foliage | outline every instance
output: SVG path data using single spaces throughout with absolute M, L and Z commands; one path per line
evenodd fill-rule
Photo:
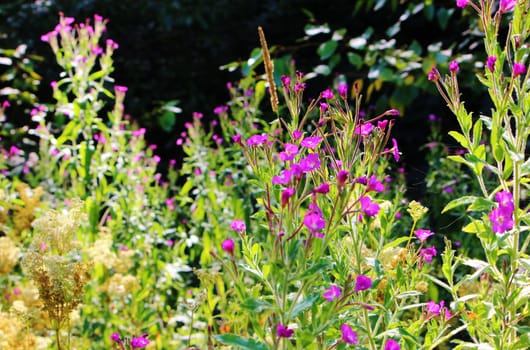
M 528 209 L 525 205 L 528 84 L 526 54 L 528 1 L 481 2 L 457 1 L 470 14 L 478 13 L 485 34 L 486 60 L 478 79 L 488 88 L 492 101 L 491 115 L 472 116 L 462 102 L 458 84 L 465 66 L 456 61 L 449 62 L 446 77 L 430 66 L 428 76 L 456 116 L 461 130 L 449 133 L 464 151 L 447 157 L 458 166 L 449 166 L 442 146 L 431 147 L 429 197 L 421 203 L 407 200 L 398 144 L 391 134 L 399 110 L 363 108 L 363 97 L 369 89 L 347 75 L 340 75 L 314 98 L 308 100 L 312 82 L 287 57 L 271 60 L 264 36 L 261 50 L 254 50 L 244 63 L 230 65 L 246 73 L 239 82 L 227 84 L 231 101 L 214 109 L 215 118 L 196 111 L 177 141 L 185 154 L 182 165 L 170 160 L 167 174 L 162 174 L 156 148 L 145 141 L 145 130 L 126 117 L 124 103 L 128 89 L 114 83 L 114 54 L 119 45 L 107 36 L 107 20 L 97 14 L 81 24 L 62 14 L 56 27 L 40 39 L 50 45 L 62 73 L 50 84 L 55 103 L 34 105 L 29 125 L 20 130 L 38 141 L 38 146 L 0 143 L 0 248 L 0 294 L 0 328 L 5 336 L 0 342 L 1 348 L 144 348 L 343 349 L 353 346 L 364 349 L 434 349 L 443 347 L 509 349 L 528 348 Z M 454 224 L 445 238 L 428 223 L 455 208 L 457 217 L 467 216 L 468 223 L 461 229 Z M 506 47 L 498 43 L 504 23 L 511 23 Z M 263 110 L 277 85 L 281 99 L 271 98 L 273 113 Z M 1 103 L 2 115 L 11 114 L 10 103 Z M 433 142 L 441 142 L 437 124 L 433 126 Z M 368 9 L 388 2 L 367 2 Z M 160 110 L 176 108 L 173 101 Z M 263 62 L 266 75 L 258 73 Z M 454 251 L 458 241 L 465 246 Z

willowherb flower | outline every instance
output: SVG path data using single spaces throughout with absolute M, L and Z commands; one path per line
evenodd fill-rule
M 496 233 L 503 233 L 507 231 L 512 229 L 514 225 L 513 214 L 514 210 L 513 195 L 508 191 L 501 191 L 495 194 L 495 198 L 498 204 L 498 207 L 492 210 L 489 216 L 490 221 L 492 225 L 492 231 Z
M 322 184 L 317 187 L 318 188 L 313 189 L 313 193 L 325 194 L 329 193 L 330 187 L 328 183 L 322 183 Z
M 147 338 L 148 334 L 143 334 L 142 336 L 138 337 L 133 337 L 131 340 L 131 346 L 134 350 L 135 349 L 145 348 L 150 342 Z
M 397 141 L 395 138 L 392 138 L 393 147 L 392 149 L 392 153 L 395 160 L 397 163 L 400 159 L 400 154 Z
M 339 94 L 342 98 L 346 98 L 347 96 L 348 89 L 348 85 L 345 83 L 339 83 L 338 86 L 338 90 Z
M 321 112 L 325 112 L 328 108 L 328 104 L 324 102 L 320 102 L 320 107 L 319 107 Z
M 303 173 L 304 172 L 309 172 L 316 169 L 320 167 L 321 163 L 321 162 L 317 153 L 312 153 L 301 159 L 299 165 Z
M 431 263 L 434 256 L 437 256 L 437 252 L 435 247 L 433 246 L 430 247 L 421 249 L 420 252 L 421 257 L 426 261 L 430 263 Z
M 361 209 L 367 216 L 371 217 L 377 215 L 380 209 L 378 204 L 372 201 L 370 197 L 368 196 L 364 196 L 359 199 L 359 201 L 361 205 Z
M 248 138 L 247 142 L 246 140 L 246 145 L 249 146 L 257 146 L 266 144 L 268 140 L 268 135 L 266 134 L 260 134 L 262 135 L 257 134 Z
M 386 120 L 381 120 L 377 122 L 377 127 L 382 131 L 384 131 L 386 127 L 388 124 L 388 120 L 384 119 Z
M 284 88 L 289 89 L 290 87 L 291 82 L 291 78 L 289 76 L 283 75 L 281 76 L 282 86 L 283 84 Z
M 389 339 L 385 344 L 384 350 L 400 350 L 400 346 L 398 342 L 392 339 Z
M 451 62 L 450 62 L 449 66 L 449 70 L 451 73 L 455 73 L 459 71 L 459 65 L 457 61 L 453 61 Z
M 287 142 L 284 146 L 284 151 L 280 152 L 279 157 L 283 162 L 293 160 L 294 158 L 299 152 L 298 146 L 294 144 L 288 143 Z
M 323 294 L 323 297 L 329 302 L 333 301 L 335 299 L 339 298 L 341 295 L 341 288 L 335 285 L 331 285 Z
M 289 184 L 290 181 L 293 174 L 292 170 L 288 169 L 284 169 L 280 174 L 280 175 L 273 176 L 272 180 L 272 184 L 280 184 L 285 185 Z
M 119 333 L 113 333 L 112 335 L 111 333 L 110 339 L 113 341 L 121 344 L 122 342 L 121 337 Z
M 239 219 L 234 219 L 231 224 L 231 228 L 237 232 L 242 232 L 246 231 L 246 226 L 243 220 Z
M 283 190 L 281 196 L 281 201 L 282 207 L 285 207 L 288 203 L 290 198 L 294 195 L 295 191 L 295 189 L 293 188 L 287 188 Z
M 356 333 L 353 330 L 348 324 L 342 324 L 341 327 L 341 333 L 342 335 L 341 340 L 346 343 L 353 344 L 358 344 L 358 341 Z
M 517 77 L 518 76 L 526 73 L 526 66 L 523 64 L 516 62 L 514 62 L 513 67 L 513 73 L 512 71 L 513 77 Z
M 231 239 L 225 239 L 221 244 L 222 249 L 226 252 L 231 255 L 234 255 L 234 247 L 235 245 L 233 240 Z
M 322 92 L 321 93 L 321 97 L 325 99 L 330 99 L 334 97 L 333 93 L 331 89 L 327 89 Z
M 495 65 L 497 58 L 496 56 L 488 56 L 486 63 L 486 65 L 487 69 L 491 72 L 493 72 L 495 68 Z
M 514 9 L 517 4 L 517 0 L 500 0 L 499 10 L 501 13 L 508 12 L 514 10 Z
M 492 231 L 495 233 L 499 233 L 501 234 L 512 229 L 514 225 L 513 215 L 513 211 L 506 208 L 499 207 L 492 210 L 489 216 L 489 219 L 492 225 Z
M 451 314 L 449 310 L 445 307 L 444 308 L 445 303 L 443 300 L 438 304 L 433 301 L 429 301 L 426 306 L 426 310 L 427 310 L 429 316 L 438 316 L 443 314 L 443 316 L 447 319 L 451 317 Z
M 435 233 L 429 230 L 423 229 L 418 229 L 414 232 L 417 238 L 424 242 L 428 239 L 427 238 L 435 234 Z
M 373 124 L 369 123 L 364 123 L 356 128 L 355 130 L 355 134 L 360 135 L 364 137 L 369 136 L 373 129 Z
M 292 135 L 293 139 L 297 140 L 302 137 L 302 132 L 298 130 L 294 130 L 292 133 Z
M 277 331 L 276 333 L 278 337 L 283 338 L 291 338 L 294 333 L 294 330 L 284 326 L 280 321 L 277 326 Z
M 431 71 L 428 74 L 428 80 L 437 82 L 440 77 L 440 74 L 436 67 L 432 67 Z
M 213 111 L 215 115 L 220 115 L 228 111 L 229 107 L 225 105 L 223 105 L 215 107 Z
M 371 288 L 372 286 L 372 280 L 368 277 L 363 275 L 359 275 L 356 279 L 354 291 L 357 292 L 363 291 Z
M 465 8 L 468 4 L 468 0 L 457 0 L 456 2 L 456 6 L 460 8 Z
M 309 149 L 315 149 L 321 142 L 323 138 L 318 136 L 314 136 L 312 137 L 308 137 L 304 138 L 300 144 L 302 146 Z
M 325 228 L 326 224 L 326 220 L 323 218 L 321 213 L 314 211 L 310 210 L 306 212 L 306 213 L 303 220 L 304 225 L 308 228 L 310 232 L 314 233 L 319 231 Z
M 349 175 L 349 171 L 345 170 L 340 170 L 337 174 L 337 182 L 339 187 L 341 187 L 345 184 L 347 180 Z
M 366 191 L 369 192 L 369 191 L 382 192 L 384 191 L 384 185 L 382 182 L 378 181 L 376 175 L 374 174 L 367 180 L 366 187 L 367 185 Z
M 501 191 L 496 193 L 495 198 L 497 202 L 499 205 L 499 207 L 513 212 L 514 208 L 513 195 L 508 191 Z

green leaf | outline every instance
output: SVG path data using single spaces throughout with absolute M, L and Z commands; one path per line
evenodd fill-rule
M 317 293 L 305 299 L 299 303 L 294 307 L 292 312 L 291 317 L 294 318 L 300 313 L 305 310 L 313 306 L 314 302 L 319 299 L 320 295 L 321 294 Z
M 449 134 L 450 135 L 463 147 L 467 149 L 471 148 L 467 140 L 464 135 L 456 131 L 450 131 Z
M 363 60 L 361 56 L 357 54 L 352 52 L 348 52 L 347 55 L 347 56 L 349 63 L 353 65 L 356 69 L 360 69 L 361 68 L 363 64 Z
M 321 272 L 328 270 L 331 268 L 331 264 L 328 260 L 323 259 L 319 260 L 320 261 L 308 269 L 305 270 L 299 277 L 300 280 L 303 280 L 309 277 L 313 276 L 318 273 Z
M 260 313 L 266 310 L 270 310 L 274 309 L 274 306 L 268 302 L 263 300 L 250 297 L 246 299 L 240 304 L 241 307 L 253 312 L 258 313 Z
M 465 205 L 472 204 L 477 200 L 477 197 L 473 196 L 464 196 L 453 200 L 446 205 L 441 212 L 442 214 L 457 207 Z
M 251 350 L 268 350 L 267 345 L 263 343 L 255 341 L 256 340 L 246 338 L 242 338 L 234 334 L 224 334 L 220 335 L 213 336 L 216 340 L 224 344 L 236 346 L 242 349 Z
M 317 52 L 320 57 L 321 60 L 324 60 L 332 56 L 336 50 L 338 45 L 338 41 L 330 40 L 323 43 L 318 47 Z
M 482 220 L 474 220 L 462 228 L 462 231 L 468 233 L 476 233 L 485 232 L 485 226 Z

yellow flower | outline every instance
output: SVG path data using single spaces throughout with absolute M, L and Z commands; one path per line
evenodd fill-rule
M 425 207 L 420 203 L 414 200 L 410 202 L 407 210 L 415 222 L 416 222 L 428 212 L 428 208 Z

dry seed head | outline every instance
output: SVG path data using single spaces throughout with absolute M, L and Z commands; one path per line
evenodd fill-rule
M 274 70 L 274 65 L 271 59 L 266 40 L 265 35 L 261 26 L 258 26 L 258 30 L 260 41 L 264 61 L 264 65 L 268 83 L 269 85 L 270 97 L 271 105 L 273 112 L 278 113 L 278 104 L 279 104 L 276 87 L 273 74 Z
M 18 261 L 20 252 L 20 249 L 18 249 L 13 241 L 8 237 L 0 237 L 0 274 L 7 274 L 11 271 Z

